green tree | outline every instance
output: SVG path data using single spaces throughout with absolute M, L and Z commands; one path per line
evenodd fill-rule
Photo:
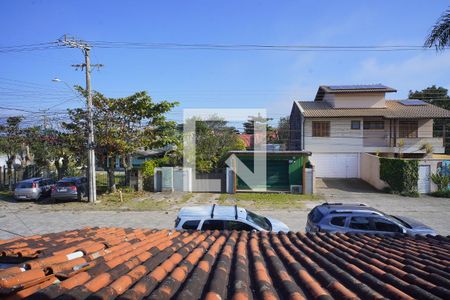
M 245 144 L 239 136 L 236 129 L 232 126 L 228 126 L 228 122 L 221 120 L 200 120 L 193 118 L 186 122 L 195 122 L 196 134 L 196 170 L 202 173 L 206 173 L 223 166 L 224 162 L 227 157 L 229 151 L 236 150 L 245 150 Z
M 58 178 L 59 179 L 67 175 L 70 164 L 74 157 L 74 153 L 70 149 L 70 145 L 69 143 L 71 140 L 68 133 L 62 132 L 52 129 L 48 129 L 37 126 L 37 127 L 26 128 L 27 142 L 29 144 L 30 150 L 33 156 L 34 164 L 41 169 L 49 171 L 53 168 L 56 169 Z
M 273 118 L 264 118 L 259 114 L 256 116 L 249 116 L 249 119 L 245 122 L 243 123 L 244 131 L 245 134 L 254 134 L 254 130 L 256 125 L 259 124 L 266 124 L 267 127 L 266 131 L 268 132 L 273 130 L 273 128 L 269 125 L 267 123 L 273 120 Z
M 289 116 L 285 116 L 287 117 L 281 117 L 278 122 L 277 126 L 274 131 L 276 132 L 275 139 L 273 142 L 278 144 L 282 144 L 286 145 L 288 141 L 289 137 L 290 124 L 289 123 Z
M 0 126 L 0 153 L 4 153 L 6 155 L 7 173 L 9 184 L 9 189 L 12 190 L 12 173 L 14 162 L 20 159 L 21 165 L 25 165 L 26 160 L 28 159 L 25 154 L 24 147 L 25 140 L 23 131 L 21 127 L 21 124 L 23 120 L 23 116 L 11 116 L 6 119 L 6 123 Z
M 174 142 L 174 136 L 169 133 L 175 132 L 175 123 L 166 120 L 164 114 L 168 112 L 179 103 L 175 102 L 162 101 L 156 104 L 146 92 L 138 92 L 130 96 L 121 98 L 109 98 L 98 92 L 93 92 L 93 116 L 95 135 L 95 147 L 97 160 L 104 166 L 108 174 L 108 190 L 113 193 L 116 189 L 114 175 L 116 157 L 120 157 L 127 174 L 132 169 L 131 160 L 132 155 L 138 148 L 157 148 Z M 73 144 L 75 148 L 79 148 L 82 153 L 86 153 L 87 147 L 86 143 L 87 137 L 87 115 L 85 110 L 81 109 L 69 110 L 70 122 L 64 124 L 65 129 L 69 132 L 71 137 L 77 137 Z M 81 88 L 77 87 L 81 94 L 86 95 L 85 91 Z M 84 155 L 79 160 L 85 161 Z
M 425 101 L 429 103 L 446 109 L 450 109 L 450 97 L 446 88 L 434 85 L 430 86 L 432 87 L 428 87 L 420 91 L 409 91 L 408 98 L 413 99 L 420 99 Z
M 445 109 L 450 109 L 450 97 L 446 88 L 434 85 L 424 89 L 420 91 L 409 91 L 408 98 L 413 99 L 420 99 L 429 103 Z M 445 148 L 445 152 L 448 153 L 450 152 L 450 139 L 449 141 L 450 133 L 450 127 L 448 123 L 447 125 L 447 120 L 443 119 L 435 119 L 433 123 L 433 136 L 439 137 L 443 137 L 444 125 L 446 134 L 444 138 Z
M 430 47 L 435 46 L 437 50 L 443 50 L 450 45 L 450 9 L 447 9 L 440 17 L 436 22 L 428 36 L 425 42 L 424 47 Z

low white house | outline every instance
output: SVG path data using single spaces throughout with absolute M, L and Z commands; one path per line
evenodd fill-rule
M 290 117 L 290 127 L 289 150 L 303 150 L 312 152 L 311 161 L 315 166 L 316 177 L 341 178 L 361 178 L 361 153 L 414 153 L 418 154 L 426 152 L 420 149 L 425 143 L 433 146 L 433 153 L 445 153 L 443 137 L 445 132 L 439 137 L 433 137 L 433 120 L 450 118 L 450 111 L 438 107 L 419 100 L 386 100 L 385 95 L 397 91 L 392 88 L 379 84 L 374 85 L 330 86 L 320 86 L 314 101 L 294 101 Z

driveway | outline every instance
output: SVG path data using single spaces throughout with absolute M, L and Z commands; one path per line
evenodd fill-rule
M 383 193 L 375 189 L 364 181 L 359 179 L 318 179 L 316 183 L 317 192 L 323 195 L 328 202 L 359 203 L 363 203 L 387 213 L 395 215 L 400 215 L 414 218 L 430 226 L 443 235 L 450 235 L 450 199 L 444 198 L 439 198 L 423 195 L 417 198 Z

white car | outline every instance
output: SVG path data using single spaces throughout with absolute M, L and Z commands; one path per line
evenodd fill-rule
M 181 208 L 175 221 L 175 230 L 236 230 L 240 231 L 243 230 L 250 231 L 254 230 L 259 231 L 288 232 L 289 228 L 281 221 L 271 218 L 267 218 L 240 207 L 236 206 L 222 206 L 213 204 L 212 206 L 198 206 Z

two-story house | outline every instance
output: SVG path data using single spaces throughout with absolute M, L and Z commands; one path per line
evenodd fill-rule
M 360 178 L 360 159 L 361 153 L 412 153 L 416 154 L 425 153 L 422 145 L 432 146 L 433 153 L 444 153 L 443 132 L 440 137 L 433 137 L 433 120 L 440 118 L 450 118 L 450 111 L 438 107 L 419 100 L 386 100 L 384 96 L 397 90 L 380 84 L 374 85 L 328 86 L 320 86 L 315 97 L 314 101 L 294 101 L 290 117 L 290 127 L 289 150 L 304 150 L 312 152 L 311 160 L 315 167 L 317 177 L 352 178 Z

